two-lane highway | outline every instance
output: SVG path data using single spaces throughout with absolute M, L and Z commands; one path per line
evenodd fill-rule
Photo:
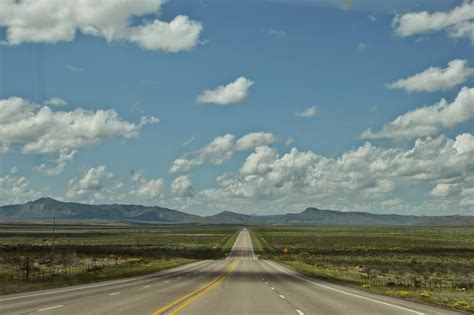
M 309 278 L 270 261 L 260 261 L 255 256 L 248 230 L 244 229 L 240 233 L 228 258 L 217 261 L 204 261 L 146 276 L 53 290 L 48 290 L 0 297 L 0 314 L 27 314 L 31 313 L 54 314 L 283 314 L 412 314 L 455 314 L 455 312 L 430 306 L 374 294 Z

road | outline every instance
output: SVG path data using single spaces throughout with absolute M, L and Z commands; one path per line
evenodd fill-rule
M 107 282 L 20 294 L 0 296 L 0 314 L 28 314 L 32 313 L 51 314 L 204 314 L 331 314 L 382 314 L 386 315 L 397 314 L 407 315 L 436 314 L 457 314 L 456 312 L 394 298 L 374 294 L 309 278 L 273 262 L 258 260 L 255 256 L 248 230 L 244 229 L 240 233 L 228 258 L 216 261 L 203 261 L 149 275 Z

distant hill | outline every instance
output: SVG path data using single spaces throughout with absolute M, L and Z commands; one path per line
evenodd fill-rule
M 385 225 L 460 226 L 474 225 L 474 216 L 462 216 L 458 215 L 444 216 L 422 216 L 387 214 L 376 214 L 365 212 L 345 212 L 329 210 L 322 210 L 315 208 L 308 208 L 300 213 L 290 213 L 278 215 L 251 215 L 241 214 L 230 211 L 225 211 L 209 216 L 198 216 L 171 209 L 154 206 L 111 204 L 97 205 L 63 202 L 48 198 L 40 198 L 40 199 L 22 204 L 0 206 L 0 219 L 18 219 L 22 220 L 35 219 L 48 219 L 54 217 L 59 219 L 78 220 L 98 220 L 174 223 L 218 224 L 255 225 L 282 224 L 317 225 L 323 226 L 334 225 L 374 225 L 378 226 Z
M 24 204 L 12 205 L 8 205 L 0 207 L 0 218 L 17 219 L 29 219 L 52 218 L 53 216 L 59 219 L 88 220 L 96 219 L 97 220 L 120 220 L 143 221 L 172 222 L 193 221 L 198 216 L 170 209 L 154 206 L 113 204 L 95 205 L 65 202 L 58 201 L 51 198 L 41 198 Z

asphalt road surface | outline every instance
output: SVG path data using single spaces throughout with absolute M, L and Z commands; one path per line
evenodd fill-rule
M 299 315 L 306 314 L 370 314 L 385 315 L 398 314 L 409 315 L 432 314 L 455 314 L 457 312 L 370 293 L 309 278 L 273 262 L 259 260 L 255 257 L 249 233 L 245 228 L 240 233 L 228 258 L 216 261 L 203 261 L 145 276 L 58 289 L 0 296 L 0 314 L 28 314 L 32 313 L 51 314 L 159 314 L 291 314 Z

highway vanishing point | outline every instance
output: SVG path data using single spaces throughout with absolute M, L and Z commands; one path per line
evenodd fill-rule
M 238 236 L 230 254 L 226 259 L 214 261 L 202 261 L 153 274 L 124 279 L 56 289 L 0 296 L 0 314 L 154 314 L 284 314 L 325 314 L 329 315 L 346 314 L 408 315 L 435 314 L 458 314 L 449 310 L 375 294 L 307 277 L 271 261 L 256 259 L 248 230 L 243 229 Z

